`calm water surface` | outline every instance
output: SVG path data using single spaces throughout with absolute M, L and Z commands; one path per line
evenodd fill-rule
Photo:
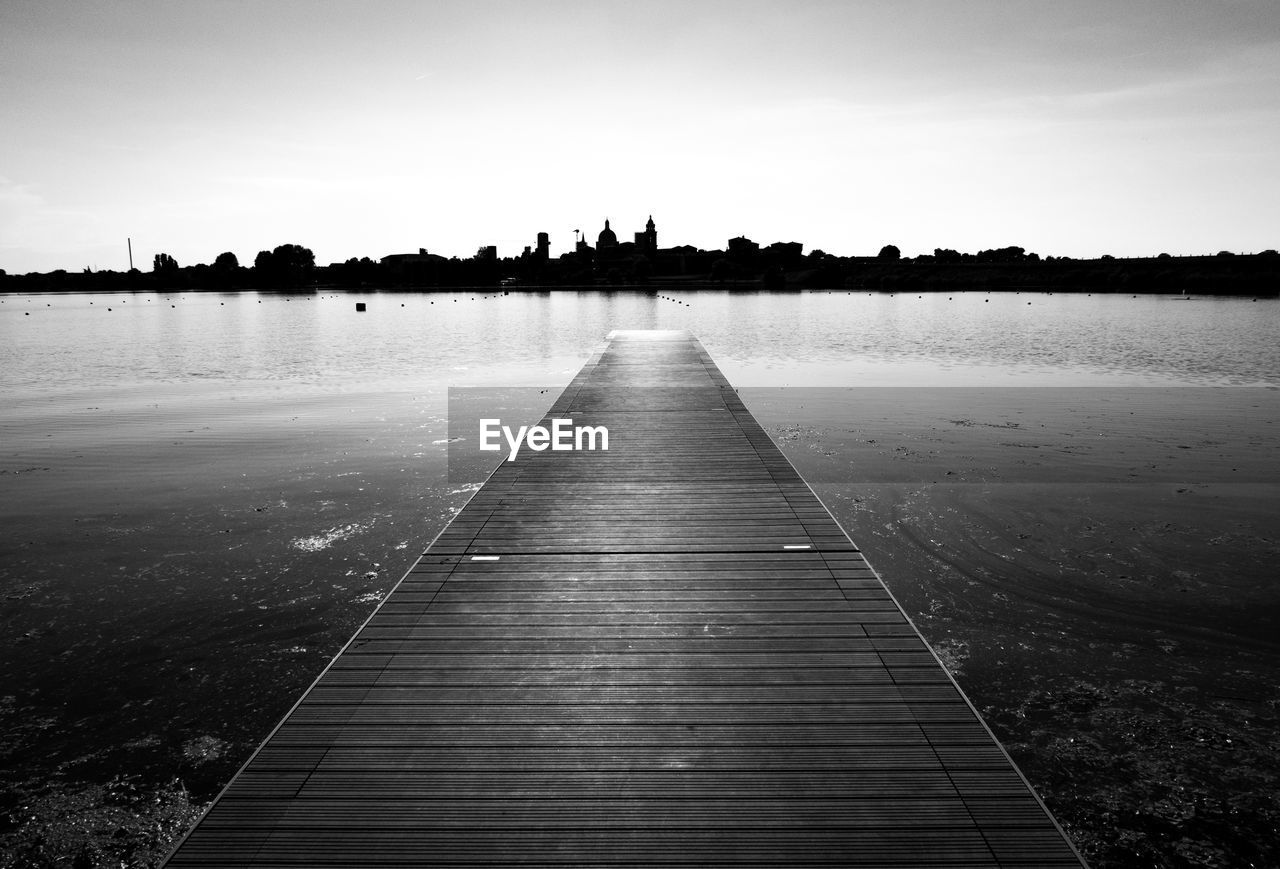
M 699 337 L 731 380 L 743 386 L 985 384 L 1143 385 L 1275 383 L 1280 371 L 1280 304 L 1275 300 L 977 293 L 910 295 L 839 293 L 680 293 L 674 296 L 622 292 L 489 295 L 464 293 L 299 295 L 234 294 L 6 296 L 0 310 L 0 354 L 6 398 L 30 400 L 105 389 L 165 385 L 202 389 L 212 384 L 269 391 L 408 389 L 441 385 L 553 385 L 567 381 L 611 328 L 686 328 Z M 369 311 L 356 316 L 354 302 L 366 301 Z
M 0 589 L 5 602 L 0 619 L 0 754 L 13 792 L 104 780 L 130 770 L 158 782 L 177 775 L 202 799 L 213 793 L 240 764 L 484 477 L 459 481 L 446 475 L 446 391 L 449 386 L 543 386 L 552 393 L 566 384 L 612 329 L 689 329 L 737 386 L 1279 386 L 1280 382 L 1280 301 L 1027 294 L 687 293 L 637 293 L 184 294 L 0 296 Z

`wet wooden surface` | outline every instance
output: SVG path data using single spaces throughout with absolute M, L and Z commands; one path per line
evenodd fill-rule
M 696 339 L 683 332 L 618 332 L 575 378 L 547 415 L 610 428 L 608 452 L 523 452 L 496 470 L 249 762 L 172 857 L 168 866 L 689 865 L 1080 866 L 1077 855 L 866 561 L 746 409 Z

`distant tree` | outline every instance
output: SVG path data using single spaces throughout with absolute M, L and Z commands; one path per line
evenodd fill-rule
M 979 251 L 976 258 L 981 262 L 1016 262 L 1025 259 L 1025 252 L 1024 248 L 1016 246 L 1004 247 L 1006 248 L 983 250 Z
M 230 252 L 225 252 L 218 255 L 215 259 L 213 266 L 220 271 L 232 271 L 239 268 L 239 264 L 238 259 L 234 253 Z
M 1234 257 L 1235 253 L 1231 251 L 1226 250 L 1222 250 L 1217 253 L 1216 257 Z
M 936 262 L 941 263 L 952 263 L 959 262 L 963 256 L 957 250 L 951 249 L 935 248 L 933 255 Z
M 314 253 L 309 249 L 296 244 L 287 244 L 276 247 L 273 251 L 273 255 L 279 263 L 290 269 L 300 269 L 308 272 L 314 268 L 315 262 Z
M 271 251 L 260 251 L 255 258 L 254 267 L 255 276 L 259 282 L 266 286 L 279 287 L 287 286 L 292 287 L 301 286 L 309 282 L 314 269 L 314 255 L 311 250 L 296 244 L 279 245 Z
M 157 281 L 164 286 L 178 286 L 182 278 L 182 273 L 176 260 L 170 255 L 166 253 L 159 253 L 153 257 L 153 280 Z
M 1165 260 L 1171 259 L 1171 255 L 1166 252 L 1161 252 L 1156 259 Z
M 329 276 L 341 284 L 349 286 L 360 286 L 368 284 L 389 283 L 392 279 L 383 265 L 366 257 L 360 258 L 353 257 L 333 268 Z M 426 265 L 420 265 L 420 274 L 415 282 L 425 285 L 434 282 L 428 279 Z
M 889 244 L 882 247 L 877 257 L 882 260 L 895 261 L 901 259 L 901 254 L 900 249 L 895 245 Z

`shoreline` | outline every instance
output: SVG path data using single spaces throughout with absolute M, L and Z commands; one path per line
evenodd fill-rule
M 977 293 L 1003 295 L 1038 294 L 1042 295 L 1161 296 L 1172 299 L 1219 298 L 1242 298 L 1269 299 L 1280 298 L 1280 291 L 1198 291 L 1187 293 L 1166 289 L 1101 289 L 1094 287 L 1063 288 L 1031 285 L 1010 287 L 917 287 L 906 289 L 821 286 L 766 288 L 755 281 L 723 282 L 672 281 L 666 282 L 655 281 L 648 284 L 596 284 L 536 285 L 525 284 L 505 286 L 489 285 L 371 287 L 336 284 L 318 284 L 295 288 L 247 287 L 220 288 L 166 287 L 45 288 L 19 290 L 0 287 L 0 297 L 18 298 L 23 296 L 142 294 L 164 295 L 209 294 L 317 295 L 328 292 L 369 295 L 482 293 L 486 295 L 506 295 L 517 293 L 597 292 L 601 293 L 622 292 L 658 294 L 662 291 L 767 293 L 772 294 L 838 293 L 892 296 L 896 295 Z

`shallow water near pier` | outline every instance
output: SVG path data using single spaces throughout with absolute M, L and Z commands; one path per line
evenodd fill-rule
M 4 594 L 0 742 L 5 771 L 3 847 L 10 865 L 132 860 L 146 866 L 237 769 L 484 478 L 483 466 L 461 480 L 447 467 L 449 386 L 536 387 L 521 404 L 533 420 L 614 328 L 690 329 L 857 543 L 1094 865 L 1276 864 L 1277 708 L 1279 590 L 1274 583 L 1280 491 L 1273 462 L 1280 430 L 1280 304 L 1275 300 L 992 294 L 722 293 L 371 293 L 0 296 L 0 522 L 0 593 Z M 1096 389 L 1139 396 L 1122 423 L 1099 423 Z
M 1280 487 L 1276 483 L 1276 391 L 1124 391 L 1139 420 L 1103 432 L 1124 446 L 1081 452 L 1081 421 L 1098 402 L 1093 392 L 1031 390 L 1019 400 L 979 401 L 993 390 L 970 391 L 962 419 L 942 401 L 937 413 L 905 413 L 888 420 L 816 402 L 810 390 L 802 425 L 783 420 L 788 407 L 764 391 L 753 409 L 807 480 L 839 519 L 1093 865 L 1269 865 L 1274 862 L 1278 718 L 1274 687 L 1280 677 L 1280 596 L 1273 569 L 1280 552 Z M 1157 424 L 1170 405 L 1153 400 L 1173 393 L 1182 396 L 1182 425 Z M 841 473 L 893 480 L 852 484 L 835 481 Z M 1239 404 L 1268 408 L 1249 424 Z M 1225 419 L 1237 437 L 1221 435 Z

